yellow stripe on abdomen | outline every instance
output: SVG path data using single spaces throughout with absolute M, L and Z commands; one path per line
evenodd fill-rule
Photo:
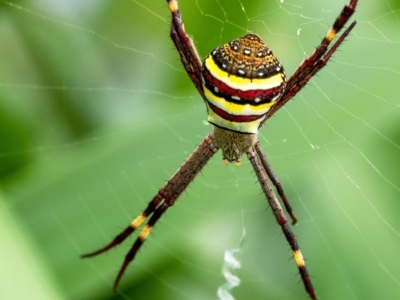
M 278 73 L 270 77 L 266 78 L 248 78 L 236 76 L 229 73 L 219 68 L 219 66 L 214 62 L 213 58 L 210 54 L 204 61 L 205 67 L 209 70 L 213 77 L 221 81 L 230 87 L 234 89 L 244 90 L 264 90 L 269 89 L 280 86 L 284 80 L 282 73 Z
M 271 102 L 258 105 L 253 105 L 249 103 L 243 103 L 228 102 L 225 98 L 216 96 L 208 89 L 203 85 L 205 95 L 208 101 L 209 101 L 216 106 L 230 114 L 237 115 L 260 115 L 265 114 L 269 111 L 270 107 L 274 105 L 276 102 Z

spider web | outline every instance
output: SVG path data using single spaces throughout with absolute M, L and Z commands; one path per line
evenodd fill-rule
M 179 200 L 161 220 L 124 276 L 117 294 L 112 292 L 112 285 L 122 260 L 132 243 L 133 238 L 106 254 L 89 260 L 80 260 L 78 255 L 102 246 L 131 221 L 212 128 L 207 124 L 205 108 L 182 67 L 168 35 L 170 16 L 165 1 L 124 0 L 114 1 L 0 1 L 1 60 L 0 77 L 0 170 L 2 187 L 1 202 L 2 261 L 0 298 L 8 299 L 216 299 L 218 289 L 227 284 L 223 274 L 235 274 L 241 283 L 230 291 L 235 299 L 307 299 L 288 246 L 266 203 L 249 163 L 245 161 L 240 168 L 223 165 L 220 154 L 216 155 Z M 360 1 L 354 17 L 359 23 L 328 65 L 299 95 L 264 126 L 259 137 L 263 148 L 281 181 L 299 222 L 293 227 L 320 299 L 396 299 L 400 291 L 400 224 L 398 216 L 400 209 L 400 147 L 398 82 L 400 78 L 399 1 Z M 219 45 L 251 31 L 260 35 L 279 58 L 288 75 L 317 45 L 347 1 L 267 1 L 181 0 L 179 4 L 187 32 L 191 34 L 202 57 Z M 242 268 L 223 273 L 224 255 L 236 260 Z

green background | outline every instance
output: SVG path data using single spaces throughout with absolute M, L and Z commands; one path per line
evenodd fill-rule
M 221 273 L 225 250 L 240 248 L 241 269 L 235 271 L 242 283 L 232 291 L 235 299 L 307 299 L 288 246 L 268 207 L 248 161 L 240 167 L 224 166 L 219 152 L 195 181 L 161 220 L 122 279 L 117 293 L 111 292 L 114 278 L 133 239 L 99 257 L 83 260 L 78 256 L 104 245 L 139 213 L 212 127 L 206 123 L 205 107 L 185 73 L 169 38 L 169 13 L 165 0 L 99 1 L 0 1 L 0 237 L 0 299 L 217 299 L 216 291 L 225 281 Z M 320 299 L 397 299 L 400 292 L 400 125 L 399 89 L 400 75 L 400 5 L 398 1 L 361 1 L 354 17 L 359 23 L 328 65 L 291 103 L 268 122 L 261 130 L 260 141 L 282 183 L 299 222 L 294 229 Z M 275 52 L 289 75 L 318 43 L 342 8 L 344 1 L 279 1 L 183 0 L 179 2 L 187 31 L 192 35 L 202 58 L 214 48 L 249 31 L 258 33 Z

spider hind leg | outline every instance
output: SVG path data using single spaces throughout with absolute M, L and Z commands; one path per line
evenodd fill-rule
M 137 253 L 149 235 L 154 226 L 168 208 L 172 206 L 182 193 L 217 151 L 218 147 L 214 142 L 214 136 L 211 132 L 202 142 L 182 165 L 159 191 L 155 197 L 151 200 L 145 210 L 137 217 L 119 234 L 108 244 L 98 250 L 82 255 L 81 258 L 87 258 L 95 256 L 105 252 L 121 243 L 129 236 L 149 218 L 149 221 L 144 226 L 126 256 L 115 280 L 114 285 L 115 290 L 129 263 L 134 259 Z
M 81 258 L 87 258 L 99 255 L 120 244 L 136 230 L 147 218 L 151 214 L 155 211 L 157 206 L 163 198 L 159 192 L 152 200 L 147 207 L 139 216 L 134 219 L 132 223 L 113 239 L 110 243 L 103 247 L 95 251 L 81 255 Z
M 285 236 L 286 239 L 290 246 L 303 283 L 306 291 L 312 300 L 317 300 L 316 295 L 302 255 L 295 236 L 288 225 L 287 220 L 284 214 L 281 206 L 269 182 L 269 176 L 265 168 L 259 155 L 255 149 L 252 146 L 247 152 L 247 156 L 257 176 L 258 180 L 270 206 L 277 222 Z
M 268 176 L 271 180 L 275 187 L 284 205 L 286 210 L 290 217 L 292 221 L 292 225 L 296 225 L 297 221 L 296 217 L 295 217 L 290 204 L 284 192 L 279 179 L 273 171 L 267 159 L 265 154 L 260 145 L 258 141 L 257 141 L 254 146 L 254 147 L 263 166 Z

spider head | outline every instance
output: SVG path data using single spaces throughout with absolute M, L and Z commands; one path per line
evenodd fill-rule
M 246 35 L 221 46 L 212 51 L 204 60 L 202 73 L 204 93 L 208 110 L 209 122 L 221 128 L 242 133 L 257 133 L 260 124 L 264 119 L 267 112 L 273 106 L 283 93 L 286 83 L 286 77 L 282 66 L 272 52 L 265 44 L 260 37 L 254 34 L 246 34 Z

